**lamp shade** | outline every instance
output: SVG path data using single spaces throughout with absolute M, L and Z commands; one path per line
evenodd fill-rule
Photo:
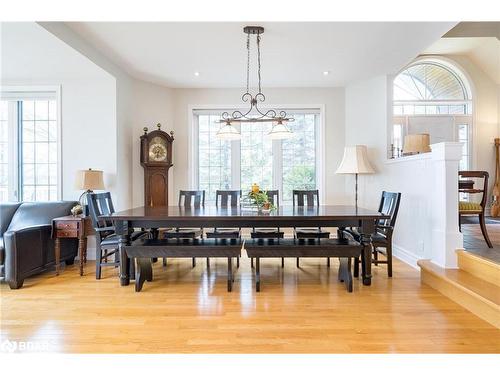
M 430 138 L 429 134 L 409 134 L 404 137 L 404 141 L 403 152 L 404 154 L 413 153 L 423 153 L 431 151 L 430 144 Z
M 241 139 L 241 134 L 230 122 L 226 122 L 219 130 L 216 134 L 216 137 L 221 140 L 236 140 Z
M 366 146 L 362 145 L 358 145 L 354 146 L 346 146 L 344 150 L 344 155 L 341 163 L 336 172 L 338 174 L 370 174 L 375 172 L 370 163 L 368 157 L 367 150 Z
M 273 124 L 271 131 L 267 134 L 270 139 L 288 139 L 293 137 L 294 135 L 286 125 L 286 122 L 284 125 L 280 119 L 277 123 Z
M 81 170 L 77 171 L 75 182 L 75 189 L 82 190 L 104 190 L 103 171 L 97 170 L 87 169 L 89 170 Z

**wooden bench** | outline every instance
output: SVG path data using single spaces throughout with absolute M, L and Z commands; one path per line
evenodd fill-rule
M 352 258 L 358 258 L 362 253 L 363 247 L 360 243 L 345 238 L 341 239 L 259 239 L 249 240 L 245 241 L 244 247 L 249 258 L 255 258 L 256 262 L 255 268 L 256 272 L 256 291 L 260 293 L 260 258 L 292 257 L 294 258 L 301 257 L 338 257 L 340 262 L 338 278 L 340 282 L 345 282 L 348 292 L 353 292 L 353 281 L 351 269 Z
M 230 293 L 234 279 L 232 267 L 233 258 L 241 256 L 242 243 L 240 239 L 143 239 L 132 242 L 134 243 L 124 247 L 128 258 L 132 261 L 136 260 L 135 291 L 140 292 L 145 281 L 152 281 L 152 258 L 183 258 L 210 257 L 227 258 L 228 266 L 227 289 Z

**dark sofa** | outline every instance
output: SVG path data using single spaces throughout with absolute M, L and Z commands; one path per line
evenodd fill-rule
M 13 290 L 22 287 L 25 278 L 43 272 L 55 265 L 54 241 L 52 237 L 52 218 L 69 215 L 72 207 L 78 203 L 73 201 L 61 201 L 57 202 L 0 203 L 0 274 Z M 61 255 L 60 260 L 72 265 L 77 254 L 78 240 L 74 239 L 65 239 L 61 244 Z

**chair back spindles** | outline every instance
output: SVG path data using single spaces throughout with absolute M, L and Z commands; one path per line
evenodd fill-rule
M 193 208 L 197 208 L 204 207 L 205 203 L 205 190 L 180 190 L 179 195 L 178 207 Z
M 106 216 L 110 215 L 115 212 L 110 192 L 106 192 L 104 193 L 91 193 L 87 194 L 87 199 L 89 210 L 89 212 L 94 229 L 95 228 L 111 227 L 113 224 L 110 222 L 100 219 L 101 216 Z
M 381 219 L 378 221 L 378 225 L 383 226 L 391 227 L 393 228 L 395 224 L 397 215 L 399 208 L 401 196 L 401 193 L 383 191 L 378 211 L 383 214 L 390 217 L 387 219 Z M 387 230 L 383 230 L 383 232 L 387 232 Z
M 267 190 L 266 193 L 268 197 L 269 201 L 272 205 L 279 206 L 279 190 Z
M 219 207 L 225 208 L 230 207 L 235 207 L 239 206 L 239 202 L 241 194 L 241 190 L 216 190 L 216 206 Z
M 312 207 L 319 206 L 319 190 L 293 190 L 292 195 L 293 193 L 293 206 L 302 207 Z

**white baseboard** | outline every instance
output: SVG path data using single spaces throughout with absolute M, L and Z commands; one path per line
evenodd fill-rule
M 419 269 L 417 262 L 420 258 L 419 258 L 414 254 L 403 248 L 393 244 L 393 256 L 413 267 L 417 269 Z

